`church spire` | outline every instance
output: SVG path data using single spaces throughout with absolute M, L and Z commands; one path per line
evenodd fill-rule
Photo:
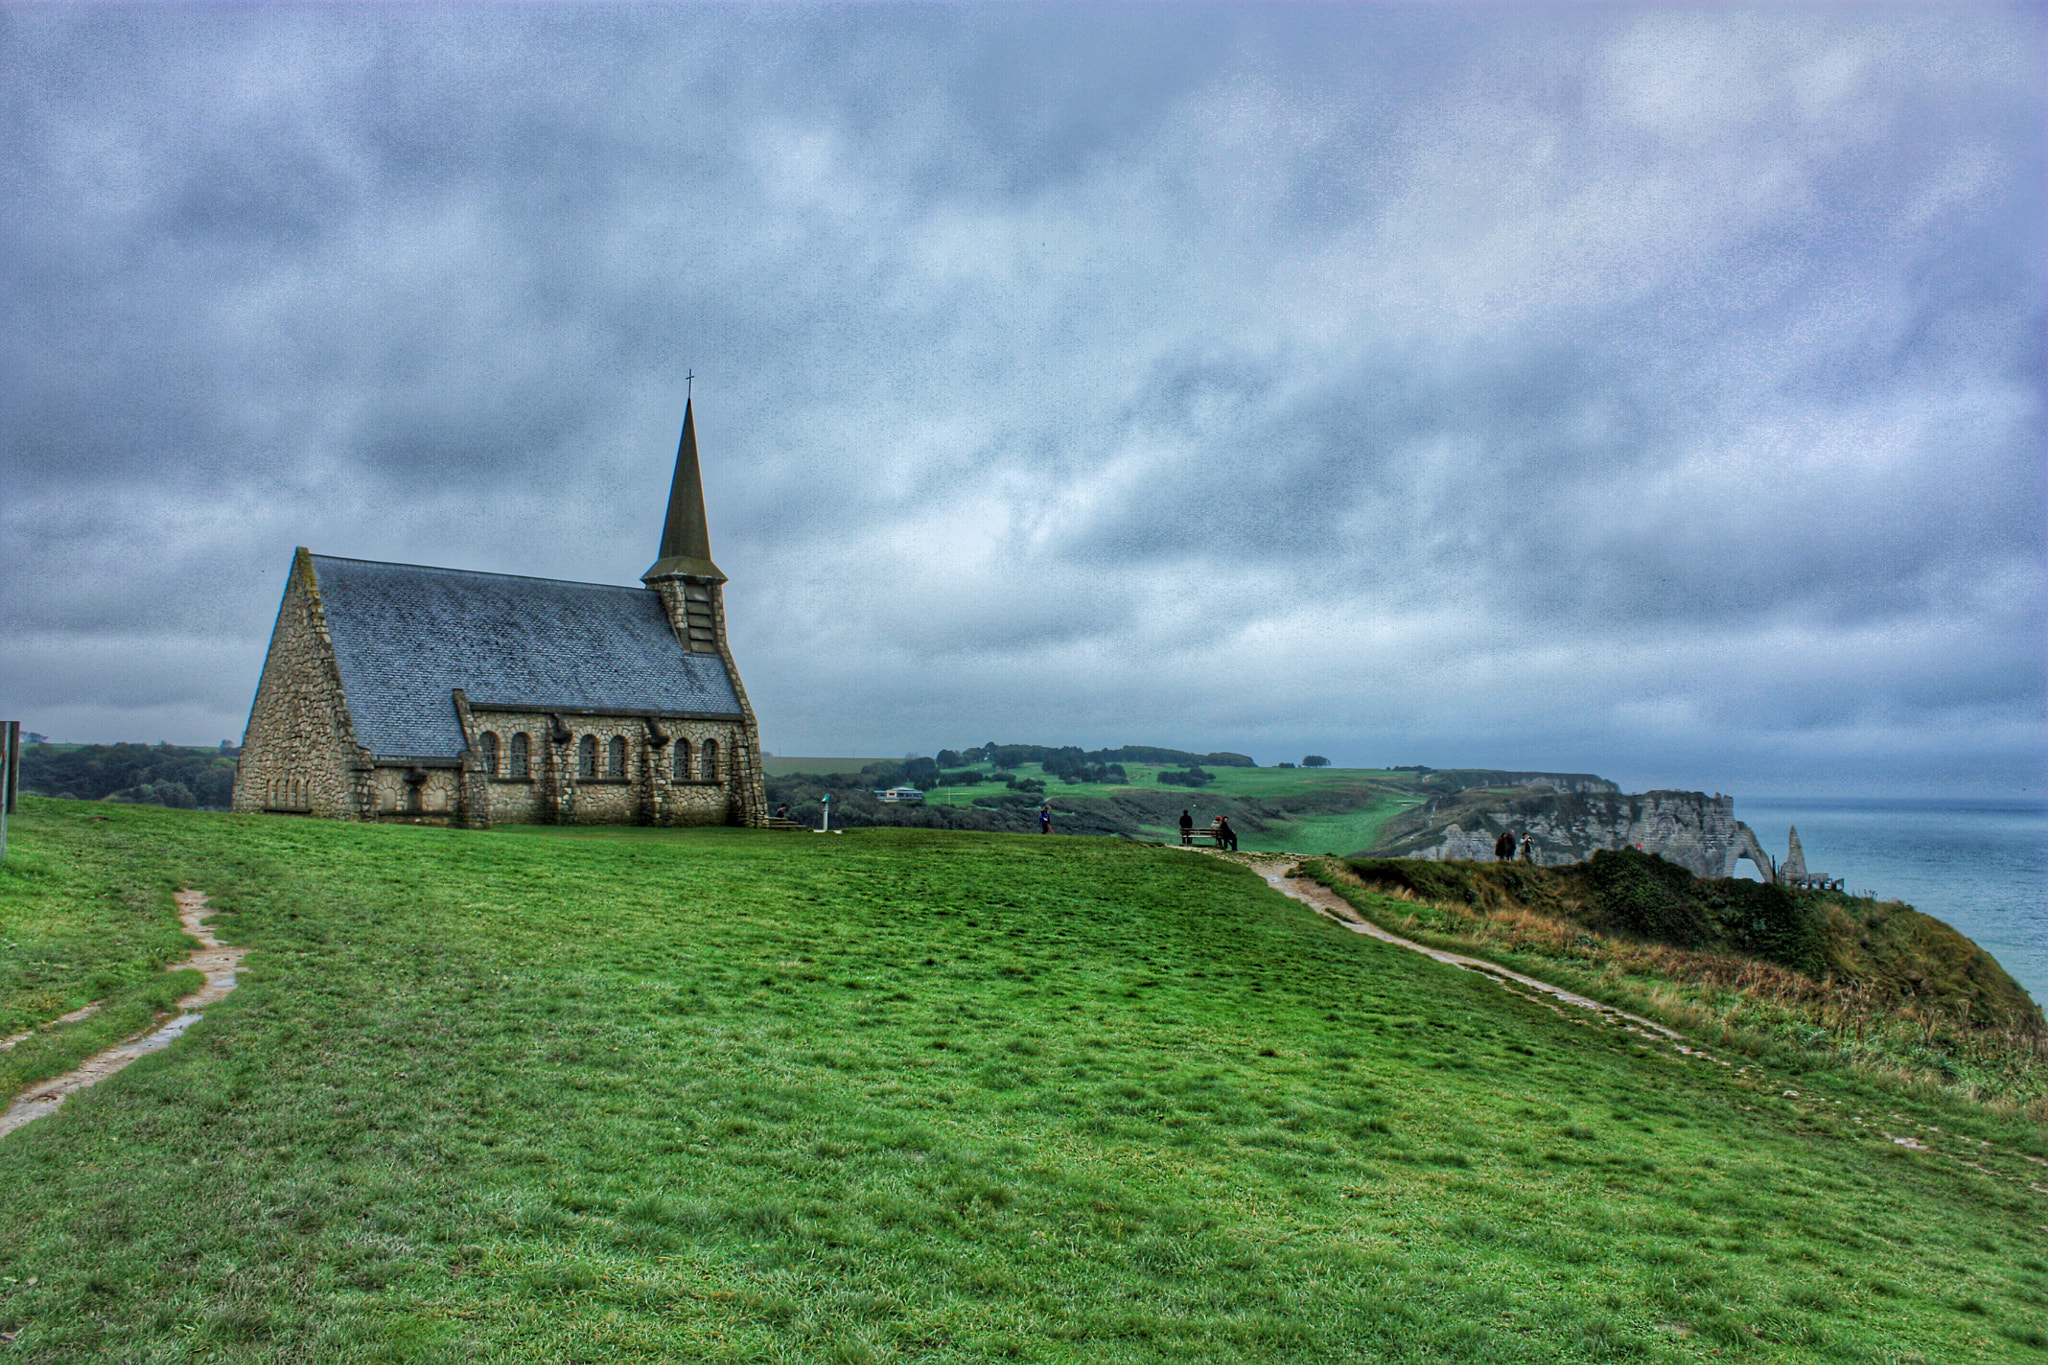
M 641 578 L 644 583 L 656 578 L 674 576 L 725 581 L 725 577 L 711 560 L 692 405 L 687 403 L 658 560 Z

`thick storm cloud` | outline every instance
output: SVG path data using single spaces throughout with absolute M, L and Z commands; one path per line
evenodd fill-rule
M 2044 761 L 2043 20 L 2027 8 L 1217 7 L 304 9 L 0 8 L 0 710 L 60 739 L 207 742 L 240 735 L 292 550 L 631 584 L 654 557 L 687 374 L 694 369 L 711 525 L 743 671 L 773 751 L 896 754 L 994 739 L 1241 749 L 1260 757 L 1596 770 L 1629 784 L 1750 792 L 2039 792 Z

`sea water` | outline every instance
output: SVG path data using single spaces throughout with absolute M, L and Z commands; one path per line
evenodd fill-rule
M 1786 854 L 1788 826 L 1798 829 L 1809 873 L 1844 879 L 1847 892 L 1903 901 L 1957 929 L 1992 955 L 2039 1002 L 2048 1003 L 2048 803 L 2012 800 L 1737 798 L 1735 814 L 1753 829 L 1766 850 L 1782 861 Z

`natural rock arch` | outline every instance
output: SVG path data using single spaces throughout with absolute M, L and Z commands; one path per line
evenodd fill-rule
M 1730 877 L 1735 876 L 1737 863 L 1745 858 L 1752 862 L 1761 878 L 1765 883 L 1775 883 L 1777 879 L 1776 865 L 1767 852 L 1763 850 L 1754 833 L 1747 824 L 1737 821 L 1735 834 L 1730 843 L 1721 876 Z

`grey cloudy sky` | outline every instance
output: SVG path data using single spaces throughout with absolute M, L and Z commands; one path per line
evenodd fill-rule
M 695 368 L 713 539 L 747 684 L 775 752 L 897 754 L 990 739 L 1240 748 L 1258 757 L 1594 770 L 1629 784 L 1746 792 L 2041 792 L 2048 710 L 2044 681 L 2043 22 L 2038 9 L 1993 7 L 875 7 L 0 8 L 0 711 L 63 739 L 209 742 L 240 735 L 292 550 L 631 584 L 653 559 L 688 369 Z

